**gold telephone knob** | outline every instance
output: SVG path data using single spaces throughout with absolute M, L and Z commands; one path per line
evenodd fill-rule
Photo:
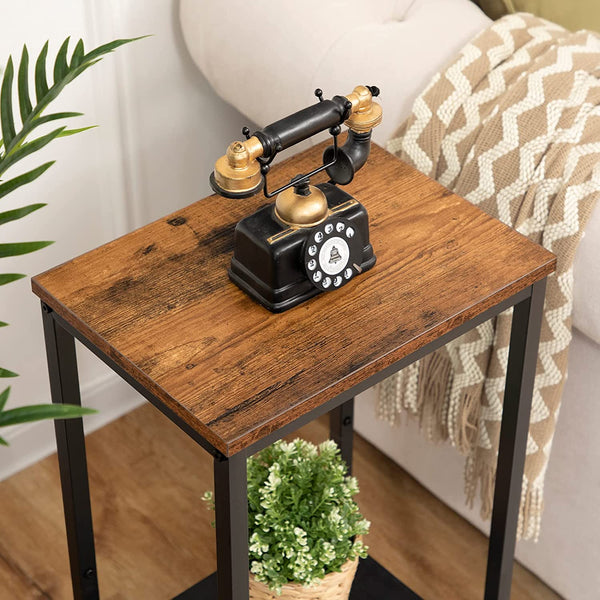
M 275 208 L 275 213 L 278 219 L 287 225 L 294 227 L 312 227 L 322 222 L 327 218 L 329 211 L 326 196 L 319 188 L 308 184 L 308 182 L 303 182 L 297 185 L 286 189 L 279 193 L 276 199 Z

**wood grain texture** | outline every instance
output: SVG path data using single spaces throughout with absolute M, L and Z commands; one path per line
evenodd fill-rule
M 375 267 L 337 291 L 326 293 L 282 314 L 274 315 L 255 303 L 227 279 L 235 223 L 264 203 L 266 199 L 233 200 L 212 196 L 34 278 L 32 284 L 37 295 L 224 454 L 231 455 L 328 400 L 552 272 L 556 263 L 554 256 L 378 147 L 373 148 L 369 161 L 346 189 L 366 206 L 370 216 L 371 238 L 378 260 Z M 322 144 L 274 168 L 280 182 L 308 169 L 319 162 Z
M 173 597 L 211 573 L 216 567 L 214 531 L 209 524 L 213 516 L 199 499 L 206 489 L 212 489 L 212 457 L 150 405 L 143 406 L 86 437 L 101 599 L 106 600 L 162 600 Z M 365 516 L 373 523 L 366 541 L 373 557 L 425 599 L 482 600 L 488 539 L 428 492 L 391 460 L 357 435 L 355 442 L 354 466 L 361 490 L 358 501 Z M 0 600 L 26 600 L 37 598 L 64 600 L 71 597 L 67 550 L 56 456 L 52 456 L 0 483 Z M 517 563 L 514 573 L 512 600 L 559 600 L 559 596 Z M 328 436 L 326 418 L 302 428 L 298 435 L 317 443 Z M 4 558 L 10 563 L 10 568 L 2 568 Z

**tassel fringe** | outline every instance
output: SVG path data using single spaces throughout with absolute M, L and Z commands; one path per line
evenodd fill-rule
M 417 390 L 419 420 L 420 428 L 430 441 L 439 442 L 448 440 L 448 430 L 446 420 L 448 409 L 449 392 L 452 380 L 452 365 L 448 357 L 441 352 L 436 352 L 429 355 L 420 361 L 418 379 L 418 392 Z
M 475 450 L 475 455 L 471 454 L 467 458 L 465 465 L 465 492 L 467 505 L 473 509 L 478 487 L 481 505 L 480 514 L 482 519 L 487 520 L 491 518 L 493 505 L 496 470 L 482 459 Z M 543 511 L 543 478 L 536 482 L 529 482 L 524 474 L 523 477 L 520 506 L 518 518 L 517 535 L 517 540 L 530 540 L 537 542 L 539 538 L 541 527 L 541 519 Z

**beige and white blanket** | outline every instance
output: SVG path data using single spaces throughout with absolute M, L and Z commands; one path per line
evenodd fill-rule
M 412 113 L 388 148 L 396 155 L 557 255 L 557 272 L 549 278 L 536 377 L 527 450 L 518 537 L 537 540 L 543 506 L 543 486 L 567 368 L 567 352 L 571 337 L 571 323 L 574 255 L 584 227 L 600 191 L 600 35 L 584 31 L 574 33 L 531 15 L 518 13 L 502 18 L 468 44 L 444 71 L 436 75 L 414 105 Z M 472 504 L 479 488 L 482 517 L 490 518 L 512 312 L 508 311 L 380 384 L 378 408 L 379 416 L 395 424 L 403 411 L 419 417 L 423 431 L 433 440 L 448 440 L 466 456 L 465 481 L 467 501 Z

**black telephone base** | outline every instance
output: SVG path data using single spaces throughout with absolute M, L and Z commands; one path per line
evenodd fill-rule
M 256 301 L 272 312 L 278 313 L 287 310 L 324 291 L 324 283 L 329 279 L 328 289 L 342 286 L 355 276 L 373 267 L 376 260 L 369 238 L 368 216 L 365 208 L 350 195 L 329 183 L 316 185 L 326 194 L 330 215 L 323 223 L 315 227 L 294 229 L 288 227 L 275 217 L 273 204 L 266 205 L 237 224 L 234 239 L 234 253 L 228 273 L 231 280 Z M 315 251 L 327 246 L 327 235 L 335 242 L 332 236 L 342 237 L 346 242 L 348 253 L 346 269 L 335 275 L 328 276 L 326 271 L 315 277 L 319 267 L 312 266 L 308 251 L 316 238 L 319 243 L 315 247 Z M 332 249 L 332 256 L 337 259 L 338 250 Z M 353 232 L 353 236 L 345 235 L 349 231 Z M 324 250 L 332 248 L 331 242 Z

